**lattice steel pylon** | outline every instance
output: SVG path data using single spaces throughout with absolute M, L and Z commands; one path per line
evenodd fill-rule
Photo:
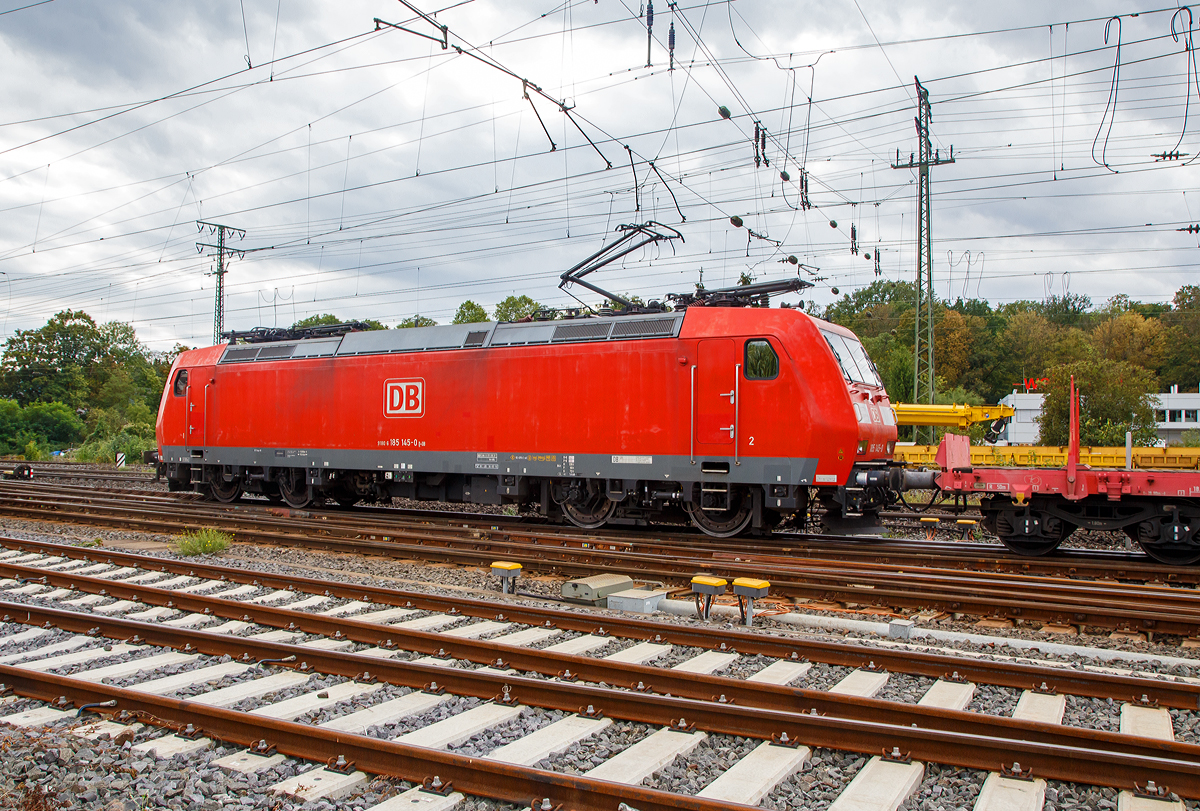
M 898 149 L 894 169 L 918 169 L 917 200 L 917 253 L 916 298 L 914 336 L 914 373 L 913 402 L 933 404 L 935 398 L 934 301 L 932 260 L 930 167 L 955 162 L 951 145 L 949 158 L 941 159 L 939 151 L 933 150 L 930 135 L 931 113 L 928 90 L 914 77 L 917 98 L 918 114 L 915 119 L 918 142 L 917 156 L 911 154 L 908 163 L 901 163 Z M 932 441 L 932 428 L 915 428 L 917 443 Z
M 216 287 L 214 309 L 214 345 L 220 343 L 224 327 L 224 276 L 227 271 L 226 256 L 235 254 L 242 258 L 246 251 L 228 248 L 226 244 L 226 234 L 235 235 L 242 240 L 246 234 L 245 230 L 224 225 L 200 221 L 196 221 L 199 231 L 209 228 L 209 233 L 217 235 L 217 244 L 196 243 L 198 252 L 203 252 L 205 248 L 216 250 L 217 266 L 212 273 L 216 278 Z

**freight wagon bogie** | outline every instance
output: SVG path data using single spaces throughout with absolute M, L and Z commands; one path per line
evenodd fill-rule
M 1123 532 L 1152 558 L 1170 565 L 1184 565 L 1200 562 L 1200 502 L 1193 500 L 1167 501 L 1163 499 L 1139 498 L 1110 499 L 1106 496 L 1093 495 L 1074 501 L 1052 496 L 1036 496 L 1018 504 L 1008 496 L 990 496 L 981 501 L 984 528 L 996 535 L 1010 549 L 1023 555 L 1041 555 L 1051 552 L 1077 529 L 1105 532 Z

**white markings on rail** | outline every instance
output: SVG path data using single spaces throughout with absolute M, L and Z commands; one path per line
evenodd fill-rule
M 293 671 L 285 671 L 256 679 L 242 682 L 191 698 L 190 701 L 208 706 L 219 707 L 229 707 L 249 698 L 257 698 L 272 692 L 296 686 L 308 680 L 311 676 Z
M 960 682 L 938 679 L 918 702 L 919 706 L 933 707 L 960 711 L 964 711 L 974 696 L 976 686 L 969 682 Z
M 571 655 L 585 655 L 613 643 L 613 637 L 585 634 L 578 637 L 551 645 L 544 648 L 545 651 Z
M 386 725 L 410 716 L 421 714 L 448 700 L 451 696 L 421 692 L 413 692 L 400 697 L 330 720 L 318 725 L 323 728 L 355 734 L 363 734 L 369 727 Z
M 600 779 L 628 785 L 639 785 L 648 777 L 660 770 L 680 755 L 685 755 L 706 739 L 706 734 L 702 732 L 683 732 L 664 728 L 657 731 L 585 773 L 589 778 Z
M 1017 720 L 1033 721 L 1050 724 L 1061 724 L 1065 709 L 1065 696 L 1034 692 L 1030 690 L 1024 690 L 1014 711 L 1012 717 Z
M 565 751 L 573 744 L 602 730 L 613 723 L 609 718 L 592 718 L 574 714 L 565 717 L 549 725 L 498 748 L 486 755 L 484 759 L 522 766 L 531 766 L 543 759 Z
M 264 717 L 287 720 L 292 720 L 306 713 L 333 705 L 341 701 L 371 694 L 380 688 L 381 684 L 362 684 L 354 682 L 346 682 L 335 686 L 304 694 L 252 710 L 250 714 Z
M 828 811 L 895 811 L 919 786 L 924 774 L 924 764 L 916 761 L 908 763 L 884 760 L 876 756 L 871 758 L 830 806 Z
M 644 664 L 660 657 L 671 650 L 672 646 L 668 644 L 659 644 L 648 642 L 642 642 L 602 658 L 609 661 L 630 664 Z
M 780 783 L 801 768 L 811 755 L 811 749 L 803 746 L 787 747 L 764 741 L 696 795 L 701 798 L 756 805 Z
M 505 630 L 510 627 L 511 623 L 486 620 L 443 631 L 441 635 L 453 638 L 475 639 L 488 634 Z
M 465 742 L 478 733 L 488 728 L 516 718 L 520 713 L 521 707 L 494 703 L 486 703 L 417 730 L 412 731 L 393 739 L 400 743 L 431 748 L 440 749 Z
M 43 672 L 73 665 L 85 663 L 114 656 L 120 656 L 146 649 L 141 646 L 135 646 L 122 643 L 68 653 L 13 665 L 16 667 L 37 672 Z
M 889 674 L 882 671 L 873 671 L 857 669 L 853 671 L 828 690 L 831 693 L 858 697 L 871 698 L 878 694 L 886 684 Z
M 355 771 L 349 774 L 344 774 L 321 767 L 296 775 L 270 787 L 273 793 L 293 796 L 306 802 L 311 802 L 321 799 L 336 800 L 357 789 L 367 782 L 367 775 L 361 771 Z
M 746 679 L 747 682 L 768 684 L 784 686 L 789 685 L 797 679 L 807 674 L 813 665 L 808 662 L 795 662 L 779 659 Z
M 1121 707 L 1119 731 L 1123 734 L 1136 735 L 1166 741 L 1175 741 L 1173 725 L 1169 711 L 1165 708 L 1142 706 L 1124 702 Z M 1183 803 L 1179 801 L 1168 801 L 1164 799 L 1141 797 L 1125 789 L 1118 794 L 1118 811 L 1183 811 Z
M 673 666 L 672 670 L 685 673 L 706 674 L 711 674 L 729 667 L 740 657 L 735 653 L 725 653 L 709 650 Z
M 233 662 L 228 662 L 195 669 L 178 674 L 145 681 L 131 685 L 126 689 L 156 695 L 164 695 L 203 683 L 213 683 L 230 675 L 239 675 L 249 669 L 249 665 Z

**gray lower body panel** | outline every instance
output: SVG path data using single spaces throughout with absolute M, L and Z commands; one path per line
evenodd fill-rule
M 167 445 L 163 450 L 162 463 L 294 468 L 391 472 L 437 473 L 550 478 L 590 478 L 671 481 L 706 481 L 754 484 L 813 485 L 818 460 L 814 458 L 731 457 L 709 456 L 684 457 L 671 455 L 578 454 L 512 452 L 456 452 L 381 450 L 242 448 L 236 447 L 187 448 Z

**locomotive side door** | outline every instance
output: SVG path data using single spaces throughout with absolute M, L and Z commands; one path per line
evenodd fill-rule
M 733 445 L 736 429 L 737 363 L 735 342 L 730 339 L 708 339 L 699 341 L 694 397 L 696 443 L 703 445 Z
M 186 444 L 189 449 L 201 449 L 207 445 L 206 430 L 206 414 L 209 396 L 211 389 L 212 367 L 197 367 L 189 370 L 189 375 L 187 387 Z

